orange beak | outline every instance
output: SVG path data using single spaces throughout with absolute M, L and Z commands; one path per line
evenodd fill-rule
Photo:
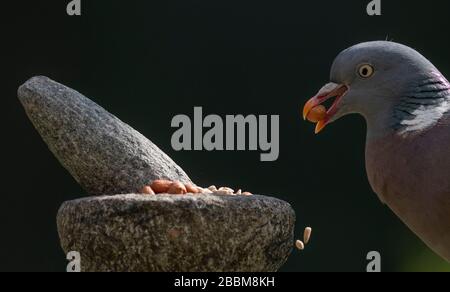
M 332 117 L 336 114 L 340 100 L 348 91 L 349 87 L 345 85 L 332 83 L 328 83 L 313 97 L 306 103 L 303 109 L 303 118 L 311 121 L 316 122 L 309 118 L 311 111 L 331 98 L 336 97 L 331 107 L 327 110 L 325 115 L 317 121 L 315 132 L 317 134 L 321 132 L 327 125 Z

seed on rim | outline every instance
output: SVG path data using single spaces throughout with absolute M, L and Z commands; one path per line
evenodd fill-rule
M 216 190 L 218 191 L 214 191 L 213 194 L 218 195 L 234 195 L 234 193 L 230 191 L 226 190 Z
M 209 189 L 207 188 L 202 188 L 201 191 L 201 193 L 206 194 L 211 194 L 214 192 Z
M 168 190 L 168 194 L 181 195 L 186 194 L 187 192 L 185 185 L 178 181 L 176 181 L 172 183 Z
M 144 186 L 140 191 L 141 194 L 154 195 L 155 195 L 155 193 L 151 187 L 149 186 Z
M 167 193 L 169 189 L 172 184 L 172 181 L 168 180 L 154 180 L 150 186 L 154 191 L 154 192 L 158 194 L 163 193 Z
M 234 190 L 228 187 L 221 187 L 217 190 L 221 191 L 230 192 L 234 194 Z
M 187 193 L 196 194 L 201 192 L 200 188 L 193 184 L 185 184 L 185 185 L 187 192 Z

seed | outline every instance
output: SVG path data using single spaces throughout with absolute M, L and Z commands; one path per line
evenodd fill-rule
M 153 181 L 151 185 L 150 185 L 154 192 L 158 194 L 161 193 L 167 193 L 169 189 L 172 184 L 172 181 L 166 180 L 157 180 Z
M 219 189 L 214 185 L 207 188 L 203 188 L 191 183 L 184 184 L 178 181 L 172 181 L 163 179 L 159 179 L 152 182 L 150 186 L 146 186 L 141 189 L 139 193 L 146 194 L 151 194 L 151 195 L 164 193 L 169 194 L 179 195 L 190 194 L 204 194 L 227 195 L 237 195 L 250 196 L 253 194 L 249 192 L 243 192 L 240 188 L 236 193 L 232 188 L 226 187 L 220 187 Z
M 186 187 L 181 182 L 177 181 L 174 181 L 170 186 L 167 192 L 169 193 L 167 194 L 174 194 L 179 195 L 186 194 L 187 192 Z
M 203 188 L 201 191 L 201 193 L 206 194 L 212 194 L 213 193 L 210 189 L 206 188 Z
M 151 187 L 149 186 L 144 186 L 140 191 L 141 194 L 154 195 L 155 195 L 155 193 Z
M 234 195 L 234 193 L 228 190 L 219 190 L 212 192 L 216 195 Z
M 303 242 L 301 240 L 297 240 L 295 244 L 297 249 L 300 250 L 304 250 L 305 246 Z
M 222 187 L 217 190 L 221 191 L 230 192 L 233 194 L 234 194 L 234 190 L 230 188 L 226 187 Z
M 305 245 L 306 243 L 307 245 L 310 240 L 311 235 L 312 231 L 312 228 L 311 227 L 306 227 L 308 228 L 305 228 L 304 233 L 304 237 L 303 237 Z
M 311 123 L 316 123 L 326 118 L 327 112 L 327 111 L 325 107 L 326 106 L 320 105 L 313 108 L 312 108 L 307 117 L 308 121 L 313 122 Z
M 196 194 L 201 192 L 200 188 L 193 184 L 185 184 L 185 186 L 188 194 L 189 193 Z

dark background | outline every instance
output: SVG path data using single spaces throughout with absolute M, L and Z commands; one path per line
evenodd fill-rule
M 348 117 L 329 127 L 319 136 L 313 135 L 313 125 L 301 121 L 300 108 L 328 79 L 329 68 L 334 58 L 342 49 L 362 41 L 390 39 L 412 46 L 429 58 L 445 75 L 450 76 L 449 1 L 383 1 L 383 17 L 369 17 L 365 12 L 368 1 L 193 1 L 116 1 L 82 0 L 83 17 L 66 16 L 67 1 L 17 1 L 13 4 L 2 4 L 1 34 L 1 86 L 3 130 L 0 217 L 0 271 L 65 271 L 66 260 L 59 244 L 55 219 L 58 208 L 63 201 L 84 196 L 84 192 L 51 154 L 27 118 L 16 96 L 17 87 L 34 75 L 45 75 L 82 92 L 150 138 L 186 170 L 194 181 L 205 186 L 213 184 L 244 188 L 253 192 L 272 195 L 290 202 L 298 214 L 297 236 L 301 237 L 304 226 L 313 226 L 313 240 L 304 252 L 294 251 L 282 271 L 365 271 L 367 253 L 372 250 L 381 251 L 383 271 L 415 271 L 450 270 L 450 266 L 433 254 L 382 204 L 371 190 L 366 177 L 364 163 L 365 123 L 359 116 Z M 205 114 L 280 114 L 280 159 L 272 163 L 259 163 L 259 152 L 174 152 L 170 145 L 172 116 L 181 113 L 192 115 L 194 106 L 203 106 Z

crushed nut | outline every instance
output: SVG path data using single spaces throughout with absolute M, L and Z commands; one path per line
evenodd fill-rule
M 174 181 L 170 186 L 168 190 L 168 194 L 186 194 L 187 192 L 185 185 L 178 181 Z
M 144 186 L 140 191 L 141 194 L 151 195 L 155 195 L 155 193 L 151 187 L 149 186 Z
M 243 192 L 240 188 L 236 193 L 232 188 L 226 187 L 220 187 L 219 189 L 213 185 L 207 188 L 203 188 L 191 183 L 184 184 L 178 181 L 162 180 L 155 180 L 149 185 L 143 187 L 139 193 L 152 195 L 157 194 L 171 194 L 175 195 L 194 194 L 204 194 L 227 195 L 235 195 L 250 196 L 253 194 L 249 192 Z

